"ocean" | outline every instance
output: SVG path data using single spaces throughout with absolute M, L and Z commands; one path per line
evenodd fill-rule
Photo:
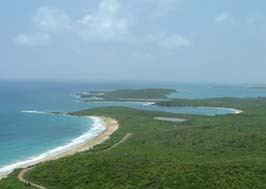
M 74 83 L 60 82 L 56 83 L 52 82 L 12 81 L 0 81 L 0 173 L 20 166 L 24 163 L 49 154 L 49 153 L 59 151 L 70 145 L 78 143 L 87 138 L 94 137 L 103 129 L 97 121 L 91 118 L 76 117 L 61 115 L 46 114 L 49 112 L 71 112 L 83 109 L 106 106 L 124 106 L 139 109 L 181 113 L 185 113 L 205 115 L 211 115 L 232 113 L 236 113 L 235 110 L 220 108 L 209 108 L 175 107 L 171 108 L 154 106 L 146 102 L 94 102 L 86 103 L 79 100 L 75 94 L 94 90 L 105 90 L 127 88 L 140 88 L 155 87 L 176 88 L 179 92 L 174 94 L 168 95 L 172 98 L 187 98 L 191 99 L 198 98 L 231 97 L 266 97 L 266 90 L 262 88 L 253 88 L 247 85 L 211 85 L 189 84 L 161 83 L 130 83 L 124 82 L 110 83 L 106 82 L 90 83 L 84 83 L 72 82 Z

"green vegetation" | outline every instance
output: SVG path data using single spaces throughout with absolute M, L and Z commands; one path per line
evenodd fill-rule
M 166 99 L 168 94 L 172 93 L 177 92 L 176 90 L 172 89 L 132 89 L 128 90 L 124 89 L 123 90 L 105 91 L 96 91 L 85 94 L 81 94 L 79 95 L 83 98 L 87 98 L 96 97 L 101 98 L 105 100 L 120 100 L 127 99 L 125 100 L 144 99 Z
M 13 172 L 9 177 L 4 179 L 0 181 L 0 189 L 35 189 L 35 187 L 33 187 L 28 184 L 21 183 L 17 178 L 17 176 L 20 170 L 17 170 Z
M 243 99 L 229 98 L 217 98 L 204 100 L 172 100 L 168 102 L 158 102 L 157 105 L 172 106 L 197 106 L 228 107 L 243 110 L 241 114 L 230 115 L 208 116 L 188 115 L 138 110 L 119 107 L 107 107 L 81 111 L 73 114 L 78 116 L 95 115 L 112 117 L 119 122 L 120 128 L 112 135 L 111 139 L 89 151 L 65 158 L 41 164 L 26 174 L 26 179 L 52 189 L 71 189 L 104 188 L 108 189 L 125 188 L 196 188 L 266 188 L 266 98 Z M 24 184 L 19 185 L 16 179 L 17 172 L 0 183 L 0 189 L 24 189 Z M 187 119 L 187 122 L 170 122 L 157 120 L 153 117 L 173 117 Z M 128 133 L 134 133 L 129 139 L 108 151 L 101 151 L 109 148 L 118 142 Z

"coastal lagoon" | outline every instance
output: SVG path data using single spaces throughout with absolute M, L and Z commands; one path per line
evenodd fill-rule
M 71 112 L 83 109 L 89 108 L 111 106 L 124 106 L 139 109 L 191 114 L 208 115 L 215 115 L 233 113 L 240 113 L 234 110 L 223 108 L 214 108 L 202 107 L 198 108 L 188 107 L 165 107 L 155 106 L 148 102 L 84 102 L 75 95 L 80 92 L 85 92 L 93 90 L 106 90 L 126 88 L 141 88 L 160 87 L 177 89 L 178 93 L 169 95 L 172 98 L 192 98 L 235 97 L 262 97 L 266 96 L 266 90 L 263 88 L 250 88 L 250 86 L 234 86 L 175 84 L 162 83 L 158 84 L 113 83 L 63 83 L 41 82 L 19 82 L 1 81 L 0 87 L 0 170 L 5 170 L 8 166 L 18 164 L 24 161 L 36 158 L 41 154 L 48 155 L 47 152 L 70 144 L 81 136 L 90 131 L 92 136 L 100 131 L 93 128 L 94 120 L 88 118 L 76 117 L 61 115 L 47 114 L 47 112 Z

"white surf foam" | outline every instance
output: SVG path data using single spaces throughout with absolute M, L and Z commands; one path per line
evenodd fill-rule
M 37 156 L 31 157 L 25 160 L 19 161 L 15 163 L 2 167 L 0 167 L 0 178 L 5 176 L 15 170 L 15 169 L 28 167 L 40 162 L 44 161 L 47 158 L 54 157 L 70 150 L 87 142 L 98 136 L 100 133 L 104 131 L 106 127 L 104 122 L 100 119 L 102 118 L 90 116 L 92 117 L 87 117 L 93 120 L 93 124 L 91 128 L 80 136 L 74 139 L 65 145 L 61 146 L 60 146 L 47 152 L 41 154 Z M 41 112 L 35 111 L 25 111 L 28 113 L 39 113 Z
M 28 110 L 25 110 L 21 111 L 21 113 L 34 114 L 50 115 L 56 115 L 56 116 L 60 115 L 67 116 L 72 116 L 67 114 L 68 113 L 64 113 L 58 112 L 59 113 L 53 112 L 46 112 L 38 111 Z
M 154 102 L 146 102 L 148 103 L 143 103 L 144 106 L 148 106 L 153 105 L 156 103 Z
M 26 110 L 24 110 L 20 112 L 25 113 L 38 114 L 50 114 L 50 113 L 38 111 Z

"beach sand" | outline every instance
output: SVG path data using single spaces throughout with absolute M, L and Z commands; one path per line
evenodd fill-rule
M 112 134 L 119 128 L 119 125 L 117 121 L 111 118 L 107 117 L 98 117 L 96 118 L 100 118 L 104 124 L 105 130 L 102 132 L 96 137 L 92 139 L 90 139 L 86 142 L 75 146 L 66 150 L 66 151 L 56 154 L 51 154 L 51 155 L 39 160 L 35 162 L 30 163 L 20 168 L 26 168 L 34 166 L 41 163 L 69 156 L 82 152 L 92 149 L 95 146 L 104 142 L 109 139 Z M 4 174 L 0 175 L 0 180 L 3 178 L 7 177 L 13 171 L 11 171 Z
M 67 151 L 61 154 L 56 155 L 55 157 L 48 158 L 46 161 L 54 160 L 60 158 L 73 155 L 77 153 L 83 152 L 91 149 L 95 146 L 102 143 L 108 139 L 109 139 L 112 134 L 117 130 L 119 126 L 117 121 L 111 118 L 107 117 L 98 117 L 101 118 L 104 123 L 105 129 L 102 133 L 101 133 L 95 138 L 91 140 L 90 140 L 86 143 L 79 145 L 74 148 Z

